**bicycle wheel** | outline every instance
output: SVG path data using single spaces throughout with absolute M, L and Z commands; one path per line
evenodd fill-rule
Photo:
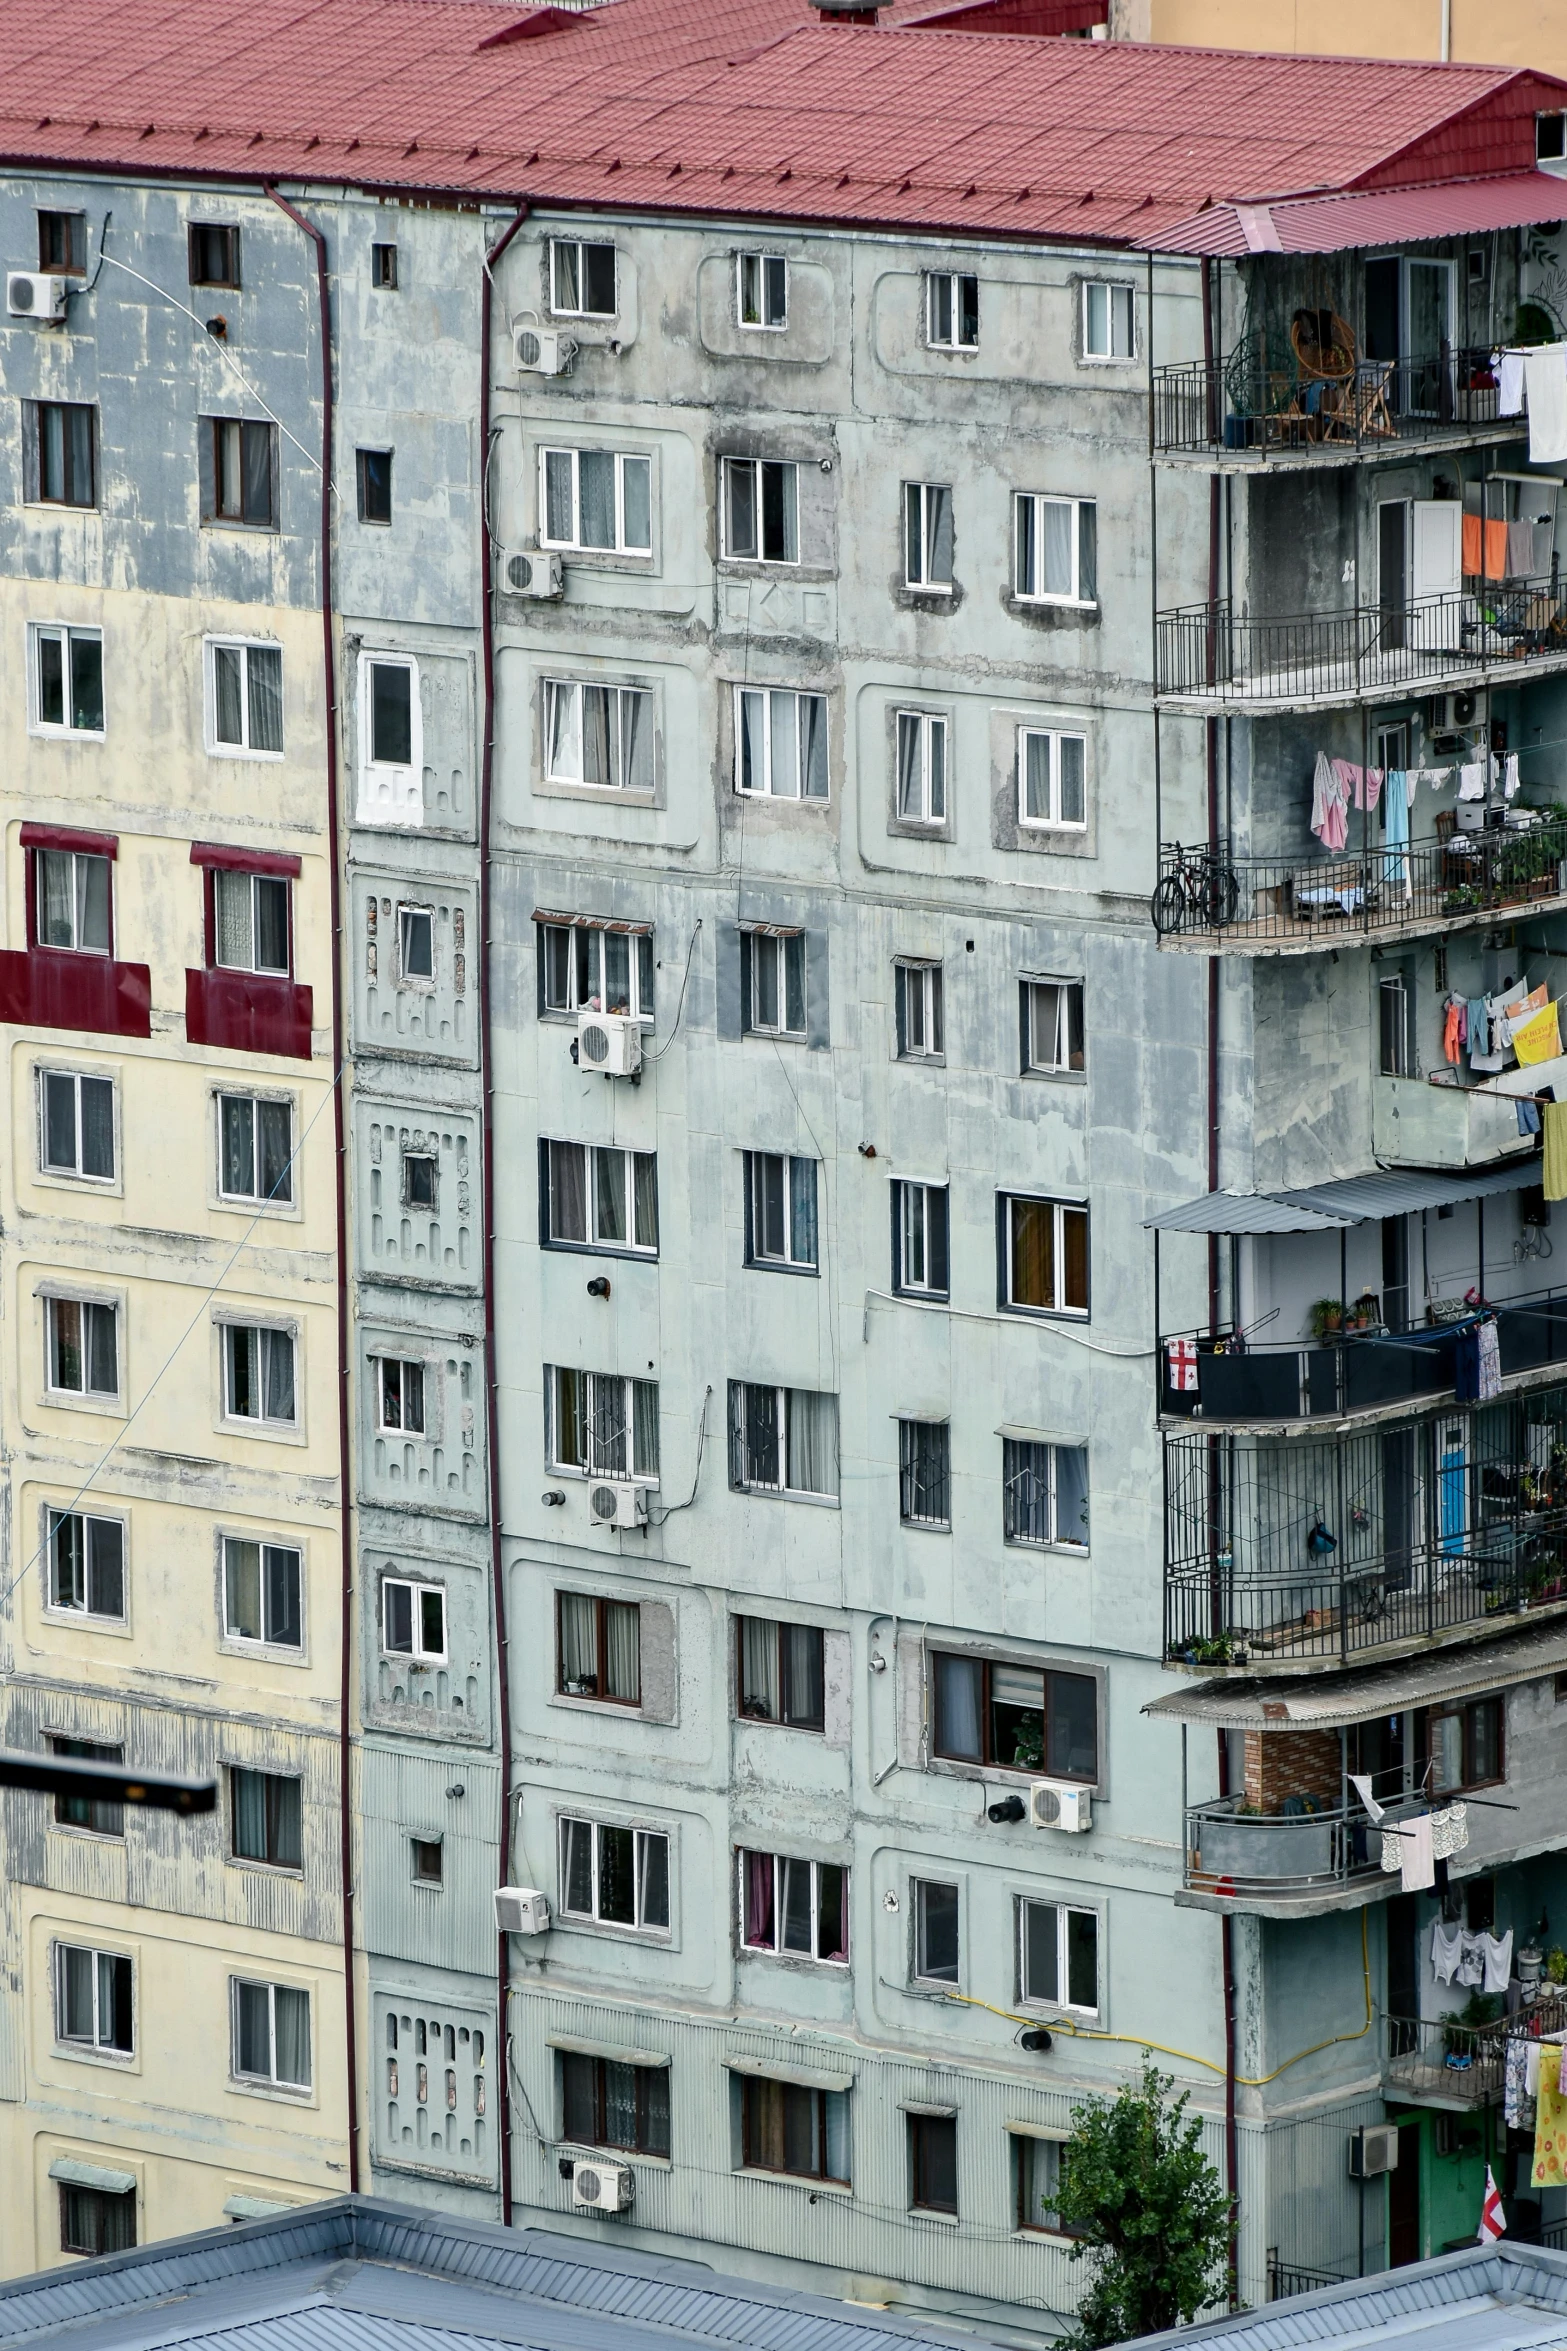
M 1205 916 L 1210 926 L 1221 927 L 1234 921 L 1239 906 L 1239 885 L 1235 872 L 1226 866 L 1210 866 L 1204 878 L 1203 899 Z
M 1150 914 L 1156 933 L 1162 937 L 1183 928 L 1188 904 L 1185 886 L 1179 875 L 1172 873 L 1161 877 L 1150 900 Z

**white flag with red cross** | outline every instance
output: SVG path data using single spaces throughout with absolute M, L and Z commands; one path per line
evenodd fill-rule
M 1506 2230 L 1506 2221 L 1501 2198 L 1496 2187 L 1492 2170 L 1488 2164 L 1486 2175 L 1485 2190 L 1479 2227 L 1476 2240 L 1484 2244 L 1495 2242 Z
M 1172 1392 L 1196 1392 L 1199 1386 L 1198 1365 L 1198 1353 L 1195 1341 L 1188 1339 L 1171 1339 L 1167 1344 L 1169 1387 Z

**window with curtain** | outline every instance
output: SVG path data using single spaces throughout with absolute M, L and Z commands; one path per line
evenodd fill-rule
M 666 1833 L 599 1822 L 588 1819 L 568 1817 L 561 1819 L 561 1911 L 568 1916 L 641 1932 L 667 1934 L 670 1924 L 669 1839 Z
M 230 755 L 281 757 L 283 750 L 281 648 L 247 641 L 208 639 L 209 748 Z
M 655 786 L 652 697 L 650 690 L 553 679 L 545 681 L 546 780 L 649 795 Z
M 302 1560 L 300 1551 L 292 1546 L 232 1537 L 224 1537 L 224 1638 L 298 1650 L 302 1642 Z
M 737 687 L 735 691 L 736 739 L 735 789 L 743 794 L 824 801 L 829 797 L 827 702 L 823 695 L 792 690 Z
M 947 810 L 948 721 L 944 715 L 927 712 L 901 711 L 896 714 L 897 744 L 897 814 L 904 823 L 935 826 L 945 823 Z
M 540 545 L 580 553 L 600 552 L 638 556 L 651 556 L 651 457 L 605 449 L 541 448 Z
M 554 1469 L 595 1477 L 630 1478 L 656 1484 L 659 1476 L 659 1406 L 657 1382 L 548 1365 L 545 1371 L 550 1466 Z
M 1017 2204 L 1017 2227 L 1023 2230 L 1063 2235 L 1059 2213 L 1061 2194 L 1065 2185 L 1068 2157 L 1067 2145 L 1061 2141 L 1013 2132 L 1013 2158 L 1016 2174 Z
M 1088 360 L 1130 360 L 1134 354 L 1134 289 L 1130 283 L 1111 283 L 1089 280 L 1082 286 L 1082 355 Z
M 1019 1942 L 1019 1988 L 1024 2002 L 1093 2015 L 1099 2010 L 1098 1912 L 1061 1903 L 1024 1898 L 1017 1903 Z
M 1081 1073 L 1085 1066 L 1084 1033 L 1084 983 L 1077 981 L 1025 980 L 1021 982 L 1022 1064 L 1023 1072 Z
M 956 2120 L 954 2116 L 913 2113 L 908 2115 L 910 2186 L 910 2202 L 912 2209 L 957 2214 L 958 2204 Z
M 120 1519 L 50 1508 L 48 1515 L 49 1604 L 51 1608 L 122 1622 L 125 1616 L 125 1525 Z
M 825 1725 L 824 1637 L 819 1627 L 746 1616 L 736 1619 L 738 1646 L 737 1706 L 743 1718 L 821 1733 Z
M 32 851 L 35 887 L 34 923 L 37 946 L 100 955 L 110 954 L 112 934 L 110 860 L 105 856 L 79 852 L 39 849 Z
M 1018 733 L 1019 824 L 1027 828 L 1086 831 L 1086 736 L 1027 726 Z
M 40 1070 L 40 1162 L 44 1172 L 95 1182 L 112 1182 L 116 1174 L 114 1081 L 71 1071 Z
M 286 2089 L 309 2090 L 312 2081 L 309 1995 L 303 1989 L 233 1977 L 231 1981 L 232 2015 L 232 2071 L 238 2080 Z
M 55 1794 L 54 1817 L 56 1824 L 85 1830 L 98 1835 L 120 1837 L 124 1835 L 124 1805 L 119 1799 L 64 1792 Z M 124 1746 L 53 1735 L 48 1742 L 52 1754 L 92 1764 L 117 1765 L 124 1763 Z
M 748 2075 L 741 2079 L 743 2162 L 746 2168 L 847 2185 L 849 2181 L 848 2093 Z
M 222 1327 L 225 1386 L 225 1410 L 226 1416 L 264 1424 L 293 1425 L 296 1421 L 295 1372 L 295 1341 L 290 1331 L 226 1323 Z
M 548 1140 L 542 1146 L 546 1245 L 656 1255 L 658 1250 L 657 1155 Z
M 224 1198 L 287 1204 L 292 1201 L 293 1107 L 291 1100 L 228 1094 L 219 1095 L 219 1192 Z
M 118 2056 L 130 2056 L 134 2051 L 133 1968 L 130 1956 L 58 1942 L 55 1946 L 56 2037 L 59 2042 Z
M 950 593 L 953 582 L 953 504 L 951 487 L 912 482 L 903 484 L 905 586 L 925 592 Z
M 942 271 L 926 273 L 926 341 L 936 349 L 974 350 L 979 344 L 979 283 L 977 275 Z
M 741 326 L 780 331 L 787 327 L 788 263 L 786 256 L 763 252 L 743 252 L 737 255 L 737 316 Z
M 640 1607 L 638 1603 L 609 1600 L 591 1595 L 562 1591 L 557 1593 L 557 1689 L 561 1695 L 592 1698 L 629 1707 L 640 1706 Z
M 1504 1749 L 1504 1702 L 1500 1696 L 1491 1695 L 1417 1713 L 1415 1721 L 1416 1767 L 1429 1766 L 1429 1787 L 1434 1795 L 1448 1795 L 1467 1789 L 1500 1783 L 1505 1778 Z
M 136 2190 L 104 2190 L 59 2183 L 60 2215 L 60 2249 L 67 2253 L 96 2256 L 132 2249 L 137 2245 Z
M 290 884 L 285 878 L 218 869 L 212 875 L 214 898 L 214 962 L 221 968 L 286 975 L 290 969 Z
M 276 527 L 276 429 L 269 421 L 216 418 L 207 419 L 211 456 L 210 502 L 203 521 L 269 529 Z
M 893 1287 L 896 1293 L 943 1300 L 949 1295 L 949 1201 L 947 1187 L 896 1178 L 891 1186 L 893 1223 Z
M 302 1783 L 298 1778 L 233 1766 L 230 1771 L 231 1854 L 235 1858 L 292 1870 L 303 1868 L 302 1813 Z
M 817 1187 L 818 1168 L 815 1160 L 770 1153 L 745 1153 L 746 1197 L 745 1253 L 748 1265 L 814 1271 L 818 1270 Z
M 847 1965 L 849 1954 L 849 1872 L 846 1866 L 742 1849 L 737 1856 L 741 1905 L 742 1939 L 745 1948 L 835 1965 Z
M 668 2158 L 670 2150 L 669 2071 L 667 2067 L 619 2061 L 582 2052 L 560 2052 L 563 2134 L 567 2142 Z
M 798 467 L 794 462 L 725 457 L 721 460 L 722 554 L 725 559 L 793 564 L 800 561 Z
M 806 1032 L 806 944 L 804 934 L 796 931 L 781 933 L 741 930 L 742 1023 L 746 1033 L 803 1038 Z
M 540 1008 L 543 1012 L 569 1014 L 585 1009 L 634 1014 L 645 1022 L 653 1020 L 655 963 L 651 931 L 629 932 L 585 921 L 573 924 L 537 922 L 539 949 Z
M 1089 1310 L 1089 1210 L 1083 1205 L 1033 1197 L 1001 1194 L 1002 1302 L 1007 1309 L 1087 1317 Z
M 112 1398 L 118 1395 L 117 1307 L 111 1304 L 50 1296 L 45 1301 L 47 1384 L 55 1393 Z
M 1089 604 L 1097 603 L 1096 508 L 1094 501 L 1021 493 L 1015 499 L 1015 588 L 1018 599 Z
M 930 1659 L 933 1705 L 933 1752 L 940 1758 L 1089 1782 L 1098 1776 L 1097 1684 L 1094 1677 L 934 1650 Z
M 555 238 L 550 240 L 551 278 L 551 311 L 557 316 L 614 317 L 617 308 L 616 247 L 610 242 Z
M 903 1420 L 899 1421 L 900 1469 L 900 1518 L 903 1524 L 939 1529 L 950 1528 L 950 1428 L 947 1422 Z
M 730 1484 L 737 1490 L 778 1492 L 809 1497 L 837 1499 L 839 1485 L 837 1398 L 832 1394 L 730 1381 Z
M 96 504 L 95 466 L 96 408 L 91 404 L 41 401 L 29 404 L 33 426 L 31 495 L 43 503 L 89 508 Z
M 1024 1440 L 1003 1439 L 1004 1540 L 1010 1543 L 1087 1549 L 1089 1535 L 1088 1449 Z

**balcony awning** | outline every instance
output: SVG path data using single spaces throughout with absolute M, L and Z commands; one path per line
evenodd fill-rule
M 1145 1229 L 1228 1235 L 1262 1235 L 1339 1230 L 1353 1221 L 1343 1214 L 1330 1214 L 1296 1204 L 1282 1195 L 1240 1194 L 1220 1191 L 1207 1194 L 1146 1220 Z
M 1554 221 L 1567 212 L 1567 190 L 1554 173 L 1534 170 L 1413 187 L 1326 194 L 1262 204 L 1221 202 L 1168 229 L 1146 232 L 1142 242 L 1156 250 L 1241 257 L 1253 252 L 1318 253 L 1428 241 Z
M 1145 1229 L 1237 1235 L 1260 1235 L 1334 1230 L 1383 1218 L 1482 1199 L 1536 1186 L 1542 1178 L 1539 1156 L 1531 1153 L 1498 1166 L 1462 1172 L 1386 1169 L 1296 1190 L 1257 1194 L 1209 1193 L 1147 1220 Z
M 1339 1670 L 1297 1678 L 1234 1679 L 1194 1684 L 1149 1702 L 1142 1711 L 1152 1717 L 1201 1724 L 1211 1728 L 1267 1731 L 1305 1728 L 1332 1729 L 1476 1693 L 1496 1691 L 1567 1669 L 1567 1621 L 1557 1618 L 1550 1623 L 1489 1641 L 1457 1643 L 1378 1667 Z

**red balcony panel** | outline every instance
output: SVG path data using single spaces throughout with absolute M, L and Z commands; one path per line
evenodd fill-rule
M 308 1060 L 311 1056 L 312 990 L 283 976 L 216 968 L 186 970 L 186 1034 L 191 1043 L 239 1051 L 270 1054 Z
M 0 1021 L 22 1025 L 144 1038 L 150 1035 L 150 967 L 93 954 L 34 947 L 24 951 L 0 951 Z

